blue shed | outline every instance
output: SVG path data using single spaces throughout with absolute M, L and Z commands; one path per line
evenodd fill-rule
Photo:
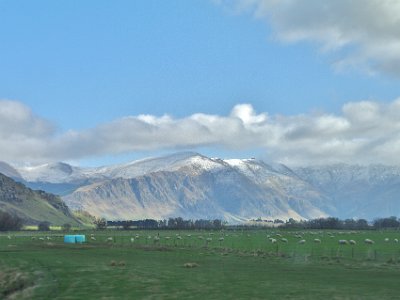
M 64 238 L 64 243 L 73 243 L 71 244 L 80 243 L 84 243 L 86 240 L 85 235 L 65 235 Z
M 86 241 L 85 236 L 86 235 L 75 235 L 75 242 L 78 243 L 84 243 Z

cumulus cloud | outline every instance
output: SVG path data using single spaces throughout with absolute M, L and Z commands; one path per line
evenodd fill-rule
M 367 101 L 346 103 L 338 115 L 324 113 L 292 115 L 287 116 L 279 115 L 272 116 L 267 113 L 257 113 L 250 104 L 238 104 L 225 116 L 198 113 L 179 119 L 168 116 L 141 115 L 124 117 L 86 130 L 78 131 L 57 132 L 54 125 L 42 118 L 33 114 L 30 108 L 19 102 L 13 101 L 0 101 L 0 160 L 12 162 L 28 162 L 35 163 L 62 160 L 74 160 L 105 155 L 127 153 L 135 151 L 170 149 L 194 149 L 206 146 L 211 147 L 215 146 L 230 150 L 241 150 L 264 149 L 269 160 L 286 163 L 290 165 L 325 164 L 342 162 L 349 163 L 367 164 L 371 163 L 400 164 L 400 98 L 390 103 L 382 103 Z
M 359 68 L 371 73 L 379 72 L 398 77 L 400 76 L 400 0 L 364 0 L 360 1 L 344 0 L 309 0 L 305 1 L 299 0 L 214 0 L 218 3 L 239 13 L 248 12 L 257 18 L 267 20 L 272 26 L 278 39 L 285 42 L 292 43 L 303 41 L 308 41 L 317 43 L 322 51 L 335 54 L 332 58 L 334 66 L 338 68 L 345 68 L 352 67 Z

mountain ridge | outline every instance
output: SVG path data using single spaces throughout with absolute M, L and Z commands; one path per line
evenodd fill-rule
M 85 208 L 92 214 L 109 218 L 141 218 L 150 217 L 165 218 L 171 216 L 196 217 L 217 217 L 227 220 L 245 220 L 251 218 L 311 218 L 329 216 L 348 218 L 354 217 L 371 219 L 393 213 L 400 215 L 396 199 L 400 192 L 400 167 L 379 165 L 364 166 L 341 164 L 326 166 L 296 167 L 291 168 L 282 164 L 269 164 L 257 159 L 230 159 L 210 158 L 195 152 L 181 152 L 176 154 L 142 159 L 123 164 L 93 168 L 82 168 L 57 164 L 47 164 L 47 169 L 42 167 L 26 169 L 20 168 L 15 170 L 25 179 L 42 180 L 48 178 L 49 182 L 29 181 L 29 185 L 38 185 L 45 189 L 69 186 L 62 194 L 66 203 L 74 209 Z
M 0 210 L 16 215 L 22 219 L 27 224 L 36 224 L 43 221 L 47 221 L 55 225 L 61 225 L 67 223 L 74 225 L 79 223 L 73 216 L 68 208 L 61 198 L 55 195 L 47 193 L 43 191 L 36 191 L 26 187 L 21 183 L 15 181 L 11 178 L 0 173 Z

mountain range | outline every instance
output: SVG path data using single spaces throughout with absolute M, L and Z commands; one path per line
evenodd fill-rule
M 400 193 L 400 167 L 377 165 L 363 166 L 342 164 L 291 168 L 282 164 L 268 164 L 258 159 L 228 159 L 210 158 L 200 154 L 191 152 L 183 152 L 160 157 L 143 159 L 124 164 L 94 168 L 85 168 L 75 167 L 65 163 L 54 163 L 31 167 L 13 167 L 5 163 L 0 163 L 0 171 L 32 188 L 43 190 L 61 195 L 66 204 L 72 209 L 84 210 L 93 215 L 111 220 L 152 218 L 161 219 L 180 216 L 184 218 L 203 219 L 221 218 L 229 222 L 240 222 L 255 218 L 272 219 L 306 219 L 330 216 L 342 218 L 363 218 L 370 219 L 400 214 L 400 206 L 398 200 Z

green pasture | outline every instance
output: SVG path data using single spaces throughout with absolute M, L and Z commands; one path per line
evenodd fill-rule
M 63 244 L 63 233 L 59 231 L 44 232 L 26 231 L 0 234 L 0 299 L 185 299 L 271 299 L 275 298 L 302 299 L 398 299 L 400 291 L 398 280 L 400 273 L 400 244 L 394 241 L 400 238 L 399 231 L 365 231 L 361 232 L 341 231 L 289 231 L 268 229 L 264 230 L 186 231 L 146 231 L 134 230 L 86 231 L 87 244 Z M 338 240 L 355 240 L 357 245 L 339 245 Z M 375 244 L 364 244 L 366 238 L 373 240 Z M 307 241 L 303 244 L 297 243 L 302 239 Z M 314 243 L 314 239 L 319 239 L 322 243 Z M 270 238 L 277 239 L 274 244 Z

